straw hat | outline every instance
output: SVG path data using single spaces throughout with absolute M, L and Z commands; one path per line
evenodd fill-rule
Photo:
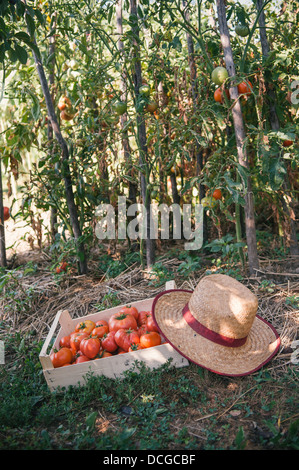
M 158 328 L 167 341 L 181 354 L 191 361 L 220 375 L 233 376 L 247 375 L 259 369 L 275 355 L 280 345 L 280 338 L 275 329 L 266 321 L 257 315 L 258 301 L 255 295 L 245 286 L 230 276 L 219 274 L 213 274 L 205 277 L 201 280 L 193 292 L 181 289 L 175 289 L 164 291 L 154 299 L 152 310 L 153 317 Z

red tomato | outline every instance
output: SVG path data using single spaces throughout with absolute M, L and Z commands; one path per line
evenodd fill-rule
M 69 335 L 62 337 L 60 340 L 59 344 L 60 348 L 64 347 L 68 347 L 68 348 L 72 347 L 70 345 L 70 335 Z
M 115 333 L 116 332 L 112 331 L 108 333 L 105 333 L 103 337 L 101 339 L 101 344 L 103 348 L 104 349 L 109 352 L 111 352 L 111 353 L 116 351 L 118 347 L 114 339 Z
M 84 332 L 88 334 L 89 335 L 95 327 L 95 322 L 94 322 L 90 320 L 87 320 L 80 322 L 76 325 L 75 330 L 78 331 Z
M 122 313 L 118 312 L 118 313 L 112 315 L 109 320 L 108 325 L 109 323 L 109 331 L 115 331 L 115 332 L 120 329 L 129 329 L 136 330 L 137 328 L 137 322 L 134 316 L 130 314 L 126 313 Z
M 7 221 L 9 219 L 10 215 L 10 211 L 8 207 L 4 206 L 3 209 L 3 213 L 4 221 Z
M 55 369 L 56 368 L 63 366 L 65 364 L 71 363 L 73 359 L 73 354 L 70 348 L 64 347 L 55 352 L 53 352 L 50 356 L 51 360 Z
M 144 349 L 140 343 L 134 343 L 129 347 L 128 352 L 131 352 L 139 350 Z
M 66 271 L 67 270 L 67 266 L 68 266 L 67 262 L 63 262 L 60 267 L 60 268 L 62 271 Z
M 159 331 L 156 325 L 152 316 L 152 315 L 147 318 L 146 327 L 149 332 L 152 331 L 159 332 Z
M 101 350 L 103 351 L 100 351 L 98 355 L 94 358 L 97 359 L 113 356 L 111 355 L 113 354 L 105 350 Z
M 120 313 L 127 313 L 133 316 L 137 321 L 138 317 L 138 312 L 137 308 L 130 306 L 126 306 L 122 308 L 121 307 Z
M 117 352 L 117 356 L 119 354 L 123 354 L 127 352 L 127 351 L 124 350 L 120 348 L 118 348 Z
M 58 105 L 59 110 L 62 111 L 67 108 L 70 108 L 71 106 L 71 102 L 69 98 L 65 96 L 61 96 L 59 100 Z
M 91 359 L 86 356 L 82 354 L 78 356 L 75 361 L 75 364 L 86 362 L 91 361 L 89 360 Z
M 238 85 L 238 90 L 239 94 L 241 94 L 250 95 L 252 92 L 252 88 L 253 88 L 251 83 L 248 79 L 246 82 L 243 82 Z
M 96 336 L 100 338 L 102 338 L 104 335 L 105 334 L 109 332 L 109 329 L 108 322 L 104 320 L 102 320 L 97 322 L 95 327 L 92 331 L 92 336 Z
M 137 322 L 138 326 L 142 326 L 141 325 L 146 323 L 148 317 L 151 316 L 151 312 L 149 311 L 140 311 L 138 315 L 138 317 Z
M 140 339 L 138 334 L 136 330 L 128 329 L 119 329 L 115 334 L 115 341 L 120 348 L 126 351 L 128 351 L 128 350 L 131 345 L 131 344 L 135 344 L 140 342 Z
M 87 336 L 89 337 L 83 339 L 80 344 L 80 349 L 84 355 L 91 359 L 95 358 L 96 356 L 99 352 L 101 348 L 101 343 L 98 337 Z
M 224 101 L 224 99 L 223 92 L 221 88 L 217 88 L 214 93 L 214 98 L 216 102 L 223 103 Z M 226 93 L 228 100 L 230 97 L 229 90 L 225 89 L 225 93 Z
M 107 326 L 108 328 L 108 323 L 107 321 L 102 319 L 102 320 L 97 321 L 95 324 L 96 327 L 101 326 Z
M 288 147 L 292 145 L 293 143 L 293 141 L 289 140 L 285 140 L 284 142 L 283 140 L 283 145 L 284 147 Z
M 222 195 L 222 193 L 220 189 L 215 189 L 213 193 L 212 197 L 217 200 L 221 199 Z
M 147 328 L 146 322 L 145 324 L 143 324 L 138 328 L 137 332 L 139 336 L 139 337 L 144 334 L 149 332 Z
M 153 331 L 140 336 L 140 343 L 143 348 L 147 348 L 159 345 L 161 344 L 161 337 L 159 333 Z
M 82 340 L 88 337 L 88 334 L 82 331 L 83 332 L 78 332 L 75 332 L 70 335 L 70 346 L 73 351 L 76 352 L 80 350 L 80 344 Z

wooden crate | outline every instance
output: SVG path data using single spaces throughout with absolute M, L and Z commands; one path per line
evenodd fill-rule
M 163 340 L 161 345 L 142 350 L 89 361 L 84 363 L 74 364 L 59 368 L 54 368 L 50 356 L 53 349 L 58 349 L 60 339 L 74 331 L 76 324 L 80 321 L 91 320 L 95 322 L 103 319 L 108 321 L 112 314 L 117 313 L 123 305 L 78 318 L 72 318 L 67 310 L 59 311 L 56 316 L 41 350 L 39 357 L 43 369 L 43 373 L 50 390 L 53 391 L 59 387 L 61 388 L 71 386 L 84 385 L 86 376 L 90 374 L 97 375 L 103 375 L 110 378 L 117 378 L 122 377 L 124 371 L 131 369 L 134 365 L 135 361 L 143 362 L 146 366 L 152 369 L 158 368 L 172 358 L 171 365 L 177 367 L 183 367 L 189 365 L 188 360 L 181 355 L 168 343 Z M 139 311 L 150 311 L 154 298 L 144 300 L 130 303 Z M 166 290 L 176 286 L 170 282 L 166 284 Z M 49 353 L 47 352 L 52 341 L 53 345 Z M 59 331 L 55 339 L 56 330 L 60 327 Z M 135 368 L 136 372 L 138 372 L 138 368 Z

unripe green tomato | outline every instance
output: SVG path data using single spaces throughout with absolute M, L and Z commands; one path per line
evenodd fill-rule
M 236 34 L 241 37 L 245 37 L 249 35 L 249 30 L 248 26 L 240 24 L 238 24 L 237 26 L 236 24 L 235 30 Z
M 219 86 L 223 84 L 224 82 L 228 77 L 228 73 L 227 69 L 221 66 L 219 66 L 214 69 L 211 76 L 212 81 Z
M 139 93 L 145 95 L 145 96 L 149 96 L 150 94 L 150 86 L 148 85 L 142 85 L 139 89 Z
M 125 102 L 119 101 L 113 105 L 113 108 L 117 115 L 122 115 L 126 112 L 127 108 L 127 104 Z

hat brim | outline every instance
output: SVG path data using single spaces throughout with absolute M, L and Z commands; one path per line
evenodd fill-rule
M 189 325 L 184 318 L 182 312 L 184 308 L 190 299 L 193 292 L 181 289 L 171 289 L 163 292 L 156 296 L 153 303 L 152 310 L 153 318 L 157 327 L 162 335 L 180 354 L 192 362 L 217 374 L 228 376 L 239 376 L 248 375 L 258 370 L 264 365 L 270 361 L 272 357 L 276 354 L 280 346 L 280 339 L 278 334 L 272 325 L 257 315 L 254 320 L 251 330 L 244 345 L 237 347 L 229 347 L 218 344 L 202 336 L 194 331 Z

